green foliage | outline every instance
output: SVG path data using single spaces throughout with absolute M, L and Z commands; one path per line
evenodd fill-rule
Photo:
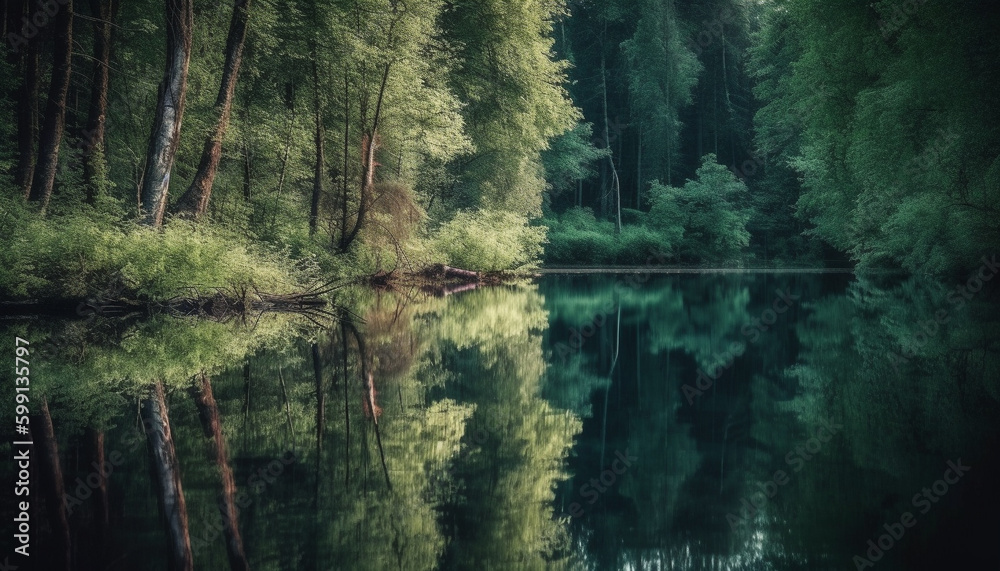
M 491 210 L 459 211 L 452 220 L 442 226 L 433 238 L 433 248 L 442 254 L 447 264 L 471 270 L 486 271 L 513 270 L 536 264 L 542 252 L 546 231 L 544 227 L 530 225 L 527 217 L 512 212 Z
M 589 208 L 571 208 L 557 219 L 545 221 L 551 227 L 545 259 L 550 263 L 573 264 L 643 265 L 651 254 L 669 257 L 677 256 L 683 261 L 719 263 L 736 261 L 748 246 L 750 237 L 747 227 L 750 218 L 746 185 L 727 169 L 715 162 L 715 155 L 705 155 L 697 180 L 690 180 L 680 189 L 653 183 L 650 196 L 651 210 L 647 213 L 630 211 L 622 218 L 632 223 L 624 224 L 619 235 L 610 221 L 597 220 Z
M 966 5 L 926 2 L 912 12 L 902 12 L 897 1 L 885 1 L 868 4 L 786 0 L 766 16 L 751 60 L 759 83 L 756 92 L 764 104 L 756 118 L 758 146 L 795 170 L 785 181 L 802 180 L 802 191 L 797 203 L 798 215 L 813 226 L 812 233 L 841 250 L 866 267 L 902 267 L 912 271 L 947 272 L 975 266 L 985 244 L 1000 244 L 1000 234 L 994 221 L 1000 139 L 997 116 L 997 92 L 985 68 L 1000 55 L 1000 44 L 990 32 L 997 24 L 997 13 Z M 784 182 L 767 190 L 787 197 Z
M 712 262 L 725 262 L 737 259 L 749 244 L 750 235 L 746 228 L 750 217 L 746 185 L 725 167 L 717 163 L 715 155 L 710 154 L 703 157 L 702 167 L 697 170 L 697 180 L 689 180 L 679 189 L 653 183 L 651 195 L 650 225 L 675 238 L 684 237 L 678 251 L 682 259 Z
M 608 221 L 597 221 L 591 209 L 575 207 L 568 210 L 557 219 L 549 219 L 545 222 L 550 228 L 545 253 L 546 262 L 553 264 L 612 264 L 617 255 L 618 251 L 614 233 L 614 225 Z
M 542 160 L 545 167 L 546 179 L 550 186 L 550 193 L 554 196 L 574 189 L 579 181 L 591 178 L 597 174 L 594 165 L 598 160 L 605 158 L 610 154 L 607 149 L 599 149 L 592 144 L 593 132 L 593 125 L 589 123 L 578 123 L 573 129 L 554 139 L 548 149 L 542 153 Z
M 572 128 L 579 116 L 564 89 L 566 62 L 556 60 L 552 52 L 552 21 L 565 11 L 564 2 L 509 2 L 502 0 L 463 0 L 449 3 L 441 16 L 442 34 L 458 64 L 449 83 L 465 106 L 463 116 L 474 151 L 454 165 L 462 183 L 452 198 L 454 208 L 482 208 L 490 210 L 506 210 L 530 216 L 541 215 L 541 197 L 546 185 L 542 174 L 540 152 L 547 148 L 550 140 Z
M 627 74 L 635 119 L 642 127 L 641 143 L 646 155 L 646 165 L 640 185 L 649 180 L 671 180 L 670 166 L 681 153 L 679 112 L 693 102 L 693 91 L 703 67 L 697 57 L 684 43 L 681 23 L 673 3 L 660 0 L 640 0 L 636 9 L 639 16 L 634 35 L 621 46 L 627 60 Z
M 114 222 L 101 214 L 85 210 L 77 213 L 41 218 L 16 199 L 3 199 L 0 203 L 0 226 L 13 237 L 12 246 L 4 250 L 0 278 L 0 290 L 14 298 L 49 297 L 83 297 L 121 288 L 144 298 L 162 300 L 182 293 L 189 288 L 208 288 L 255 287 L 270 293 L 288 292 L 298 287 L 297 279 L 306 279 L 303 275 L 295 275 L 295 263 L 282 256 L 245 244 L 245 240 L 217 228 L 175 222 L 161 232 Z
M 624 225 L 620 234 L 616 234 L 614 225 L 611 221 L 597 220 L 590 209 L 574 207 L 568 210 L 556 219 L 545 220 L 550 227 L 549 240 L 545 250 L 545 258 L 548 263 L 571 265 L 619 265 L 640 266 L 645 265 L 650 256 L 671 251 L 673 243 L 668 235 L 644 224 L 639 216 L 633 215 L 639 222 L 633 225 Z

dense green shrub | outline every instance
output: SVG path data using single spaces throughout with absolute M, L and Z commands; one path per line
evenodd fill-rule
M 545 220 L 550 229 L 545 261 L 553 264 L 588 265 L 643 265 L 654 252 L 660 259 L 676 257 L 685 262 L 732 262 L 748 248 L 750 235 L 746 228 L 751 215 L 746 186 L 725 167 L 717 163 L 715 155 L 705 155 L 696 180 L 688 180 L 680 189 L 653 182 L 650 194 L 651 209 L 648 213 L 629 209 L 622 210 L 622 230 L 617 234 L 613 222 L 597 219 L 589 208 L 571 208 L 558 217 Z
M 461 211 L 450 221 L 442 225 L 432 239 L 432 248 L 450 265 L 477 271 L 494 271 L 513 270 L 536 264 L 543 251 L 546 229 L 540 226 L 530 226 L 527 217 L 507 211 L 478 210 L 474 211 Z
M 655 253 L 669 254 L 669 242 L 665 240 L 664 235 L 646 226 L 623 226 L 621 233 L 618 237 L 617 243 L 618 249 L 616 260 L 617 264 L 640 266 L 645 265 L 650 258 Z
M 717 163 L 715 154 L 703 156 L 702 165 L 697 171 L 697 180 L 688 180 L 680 189 L 653 182 L 650 201 L 652 206 L 648 216 L 650 226 L 672 239 L 684 238 L 679 244 L 678 252 L 683 260 L 703 262 L 727 262 L 738 258 L 749 245 L 750 236 L 747 225 L 751 217 L 747 186 L 724 166 Z
M 672 241 L 666 234 L 648 226 L 635 224 L 623 226 L 620 234 L 616 234 L 614 224 L 607 220 L 597 220 L 590 208 L 575 207 L 568 210 L 557 218 L 545 220 L 550 229 L 548 243 L 546 247 L 546 262 L 554 264 L 579 265 L 643 265 L 654 252 L 670 255 Z M 644 213 L 630 210 L 630 219 L 642 220 Z
M 82 208 L 76 213 L 41 217 L 18 199 L 0 199 L 0 232 L 9 237 L 12 245 L 0 253 L 0 295 L 12 298 L 67 297 L 95 295 L 113 287 L 151 299 L 166 299 L 191 288 L 257 287 L 263 291 L 286 292 L 296 288 L 296 275 L 304 277 L 294 262 L 280 255 L 248 246 L 245 239 L 208 224 L 197 225 L 176 220 L 161 231 L 115 223 L 89 208 Z

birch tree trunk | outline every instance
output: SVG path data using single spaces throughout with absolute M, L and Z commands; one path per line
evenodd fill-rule
M 166 0 L 167 42 L 167 53 L 165 74 L 158 91 L 158 103 L 147 152 L 146 164 L 140 191 L 141 223 L 155 228 L 162 225 L 168 195 L 169 181 L 179 141 L 186 92 L 188 69 L 190 60 L 193 25 L 193 13 L 192 0 Z
M 181 483 L 181 478 L 172 435 L 162 381 L 154 386 L 152 394 L 142 401 L 141 414 L 148 438 L 154 482 L 161 511 L 165 520 L 168 539 L 168 570 L 173 571 L 193 571 L 193 561 L 185 500 Z

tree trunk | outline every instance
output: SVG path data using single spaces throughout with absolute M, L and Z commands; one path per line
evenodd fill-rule
M 315 125 L 314 132 L 315 152 L 314 177 L 310 209 L 309 228 L 310 237 L 314 235 L 317 229 L 320 199 L 323 191 L 323 174 L 325 166 L 322 110 L 320 94 L 317 48 L 314 41 L 312 51 L 312 71 L 314 86 L 314 117 Z
M 603 51 L 603 33 L 602 36 L 602 49 L 600 71 L 601 69 L 602 109 L 603 120 L 602 139 L 604 147 L 610 155 L 610 150 L 608 125 L 606 71 L 606 60 Z M 603 219 L 607 214 L 608 208 L 608 162 L 601 161 L 600 211 L 600 215 Z
M 674 133 L 676 128 L 674 117 L 674 113 L 671 108 L 670 89 L 664 90 L 666 99 L 666 106 L 670 114 L 669 119 L 667 138 L 667 186 L 672 186 L 673 150 Z M 701 155 L 699 153 L 699 161 Z
M 638 126 L 637 155 L 636 178 L 637 176 L 636 187 L 636 209 L 640 211 L 642 204 L 642 200 L 641 202 L 643 183 L 642 185 L 642 145 L 643 123 L 640 121 Z
M 611 174 L 611 186 L 614 191 L 617 204 L 616 227 L 615 225 L 616 234 L 620 234 L 621 230 L 621 208 L 620 185 L 619 177 L 614 162 L 614 158 L 611 150 L 609 126 L 606 67 L 604 54 L 602 52 L 601 61 L 602 89 L 602 105 L 604 124 L 603 134 L 605 147 L 608 151 L 607 161 Z M 606 204 L 607 199 L 610 195 L 611 189 L 602 189 L 605 193 L 602 199 L 602 205 Z
M 92 16 L 98 20 L 94 22 L 94 33 L 92 89 L 86 130 L 82 142 L 82 157 L 87 203 L 93 204 L 100 189 L 100 179 L 105 168 L 104 145 L 108 95 L 110 56 L 112 41 L 113 25 L 120 5 L 117 0 L 90 0 Z
M 342 252 L 348 249 L 364 226 L 368 204 L 368 197 L 372 194 L 376 164 L 375 160 L 378 147 L 378 131 L 385 92 L 391 69 L 391 63 L 386 63 L 381 80 L 376 106 L 371 128 L 365 132 L 362 142 L 362 174 L 360 188 L 360 196 L 357 216 L 351 231 L 345 237 L 339 245 Z
M 221 492 L 219 498 L 219 505 L 223 520 L 223 529 L 230 569 L 234 571 L 248 571 L 249 567 L 239 529 L 238 510 L 235 499 L 237 492 L 234 475 L 228 461 L 225 440 L 221 425 L 221 418 L 213 393 L 209 377 L 203 373 L 200 377 L 200 387 L 191 387 L 190 391 L 195 400 L 205 437 L 211 438 L 209 460 L 215 464 L 221 479 Z
M 221 148 L 229 123 L 233 98 L 240 68 L 247 29 L 248 14 L 251 0 L 235 0 L 227 39 L 225 61 L 220 88 L 215 104 L 217 115 L 216 123 L 206 138 L 197 172 L 191 184 L 180 200 L 174 211 L 192 215 L 197 219 L 204 215 L 207 209 L 221 156 Z
M 154 385 L 152 394 L 142 401 L 141 412 L 143 423 L 147 428 L 147 435 L 151 457 L 154 483 L 161 512 L 166 522 L 166 529 L 168 541 L 168 570 L 173 571 L 193 571 L 193 559 L 189 534 L 188 519 L 177 458 L 171 432 L 163 385 L 161 380 Z
M 350 415 L 348 390 L 349 388 L 348 363 L 348 350 L 347 329 L 346 320 L 341 319 L 342 363 L 342 367 L 344 383 L 344 415 L 345 437 L 344 451 L 343 456 L 345 468 L 345 488 L 350 488 L 350 446 L 351 442 L 350 427 Z
M 41 401 L 40 414 L 31 417 L 31 428 L 38 458 L 47 513 L 52 531 L 54 548 L 51 559 L 59 569 L 69 570 L 71 565 L 71 545 L 69 525 L 64 501 L 65 495 L 64 480 L 59 459 L 58 447 L 47 401 L 44 397 Z
M 316 477 L 313 498 L 317 518 L 321 517 L 319 511 L 321 484 L 322 480 L 321 473 L 323 453 L 323 438 L 325 430 L 325 407 L 326 401 L 322 373 L 323 365 L 318 344 L 313 342 L 311 349 L 316 395 L 316 465 Z
M 344 76 L 344 129 L 343 152 L 342 194 L 341 199 L 341 215 L 340 242 L 341 246 L 346 243 L 348 214 L 349 174 L 350 123 L 350 88 L 348 70 L 345 63 Z
M 68 0 L 63 8 L 59 10 L 55 17 L 53 59 L 53 65 L 44 119 L 39 138 L 38 155 L 28 197 L 30 201 L 40 202 L 43 214 L 47 207 L 52 195 L 58 163 L 59 149 L 64 134 L 67 96 L 70 82 L 72 46 L 72 1 Z
M 253 220 L 252 197 L 252 184 L 253 162 L 252 152 L 250 146 L 249 141 L 244 141 L 242 152 L 243 158 L 243 196 L 248 206 L 250 206 L 250 223 L 252 226 Z
M 94 465 L 98 467 L 97 471 L 98 483 L 94 491 L 94 498 L 95 508 L 94 517 L 95 529 L 92 530 L 95 544 L 92 550 L 92 564 L 94 568 L 101 568 L 106 566 L 105 557 L 108 537 L 109 519 L 108 488 L 108 480 L 107 475 L 103 468 L 106 464 L 105 445 L 105 436 L 103 431 L 98 431 L 88 428 L 87 433 L 89 437 L 90 456 Z
M 317 462 L 322 452 L 322 438 L 325 422 L 325 394 L 323 389 L 322 368 L 323 367 L 318 344 L 313 343 L 311 347 L 311 352 L 316 390 L 317 406 L 316 426 L 317 452 Z
M 292 137 L 294 134 L 293 130 L 295 127 L 295 87 L 289 82 L 287 99 L 288 105 L 288 109 L 291 113 L 288 119 L 288 134 L 285 138 L 285 151 L 281 156 L 281 167 L 278 171 L 278 187 L 274 194 L 274 209 L 271 213 L 271 227 L 270 231 L 274 233 L 274 226 L 278 219 L 278 208 L 280 204 L 281 196 L 281 192 L 285 187 L 285 174 L 288 170 L 288 156 L 292 150 Z
M 170 176 L 178 146 L 185 100 L 188 69 L 190 60 L 193 25 L 193 13 L 192 0 L 166 0 L 167 42 L 167 54 L 164 78 L 159 87 L 157 109 L 148 146 L 146 164 L 140 192 L 142 223 L 154 227 L 161 227 L 167 202 Z
M 5 38 L 12 34 L 25 40 L 11 40 L 14 48 L 7 51 L 7 61 L 21 76 L 22 82 L 14 92 L 14 98 L 17 102 L 17 124 L 18 158 L 14 173 L 16 184 L 25 198 L 29 196 L 36 159 L 35 148 L 38 132 L 38 59 L 37 38 L 26 39 L 23 18 L 28 16 L 28 2 L 9 0 L 7 4 Z
M 369 369 L 368 365 L 366 345 L 363 337 L 352 323 L 347 322 L 347 327 L 351 332 L 358 346 L 360 365 L 360 370 L 363 389 L 363 400 L 364 408 L 371 414 L 375 431 L 377 446 L 384 475 L 388 490 L 393 490 L 385 458 L 384 449 L 381 441 L 378 417 L 382 412 L 376 403 L 373 374 Z

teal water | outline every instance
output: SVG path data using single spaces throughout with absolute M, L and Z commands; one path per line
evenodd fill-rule
M 994 288 L 957 297 L 948 293 L 963 284 L 886 276 L 734 273 L 667 275 L 546 275 L 533 284 L 480 290 L 435 299 L 416 292 L 354 294 L 351 321 L 319 330 L 308 324 L 203 323 L 173 319 L 6 323 L 7 334 L 33 341 L 33 414 L 43 394 L 49 404 L 67 496 L 73 569 L 167 569 L 170 535 L 158 505 L 158 489 L 140 411 L 151 382 L 163 382 L 186 508 L 188 533 L 196 569 L 230 569 L 219 501 L 227 466 L 232 472 L 243 555 L 252 569 L 993 569 L 1000 561 L 996 454 L 1000 424 L 1000 350 Z M 36 569 L 53 569 L 51 502 L 36 461 L 32 492 Z M 203 425 L 191 379 L 210 384 L 218 410 L 225 461 L 219 463 Z M 107 516 L 97 487 L 88 485 L 98 433 L 106 459 L 118 459 L 107 481 Z M 4 494 L 4 512 L 14 511 L 11 494 Z

